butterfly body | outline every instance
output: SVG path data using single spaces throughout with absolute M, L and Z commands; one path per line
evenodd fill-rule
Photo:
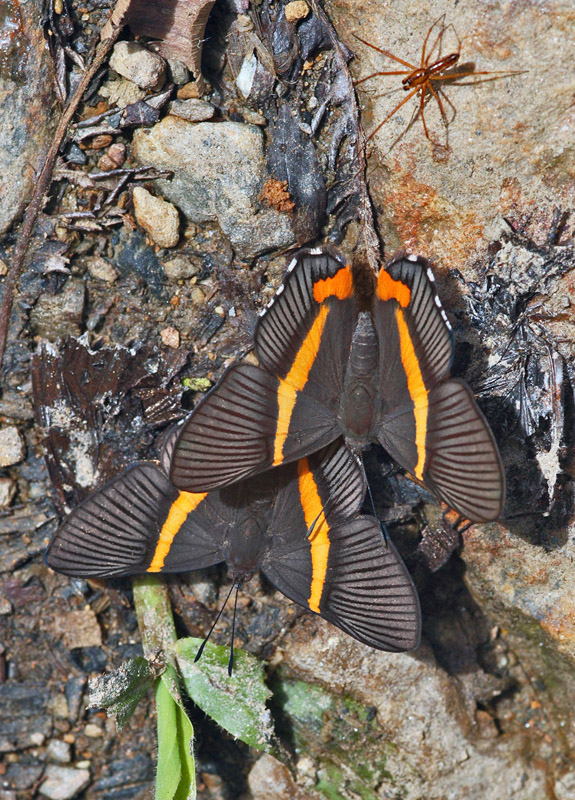
M 300 253 L 290 265 L 284 282 L 261 316 L 255 332 L 255 349 L 260 367 L 245 364 L 233 365 L 188 419 L 177 442 L 171 474 L 175 484 L 186 490 L 212 489 L 304 457 L 343 435 L 351 449 L 357 452 L 372 442 L 379 442 L 395 461 L 459 512 L 473 521 L 495 519 L 501 512 L 504 496 L 504 476 L 495 441 L 467 385 L 449 376 L 453 352 L 452 330 L 438 296 L 432 271 L 422 258 L 401 255 L 381 270 L 371 296 L 359 293 L 353 269 L 332 250 L 311 250 Z

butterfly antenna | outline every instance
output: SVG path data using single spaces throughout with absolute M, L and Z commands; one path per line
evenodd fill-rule
M 228 664 L 228 674 L 231 678 L 233 669 L 234 661 L 234 647 L 235 625 L 236 621 L 237 609 L 238 595 L 241 584 L 241 582 L 237 580 L 236 587 L 236 592 L 235 596 L 233 613 L 232 626 L 230 645 L 230 656 Z
M 194 659 L 194 663 L 198 661 L 201 657 L 205 646 L 210 637 L 222 614 L 225 608 L 233 590 L 235 585 L 233 582 L 228 594 L 209 631 L 207 635 L 201 645 Z M 235 619 L 235 611 L 234 613 L 234 621 Z M 237 600 L 237 594 L 236 596 L 236 602 Z

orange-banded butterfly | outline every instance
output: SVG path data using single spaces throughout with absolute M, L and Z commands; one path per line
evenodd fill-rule
M 255 333 L 255 350 L 260 367 L 242 363 L 232 366 L 186 421 L 176 444 L 171 476 L 176 486 L 187 491 L 210 490 L 305 456 L 342 436 L 356 453 L 371 442 L 379 442 L 399 465 L 454 509 L 472 521 L 495 520 L 501 513 L 504 500 L 504 472 L 494 437 L 469 388 L 462 380 L 449 377 L 454 347 L 451 327 L 436 291 L 433 273 L 424 258 L 401 254 L 383 268 L 366 293 L 355 274 L 333 249 L 302 250 L 292 261 L 282 285 L 258 321 Z
M 391 542 L 385 542 L 376 519 L 358 514 L 365 492 L 363 473 L 355 457 L 340 439 L 313 455 L 211 493 L 191 493 L 177 490 L 166 475 L 170 452 L 165 452 L 161 462 L 140 462 L 128 468 L 81 503 L 57 530 L 45 557 L 50 568 L 67 575 L 102 578 L 149 573 L 186 572 L 225 562 L 231 578 L 237 586 L 259 569 L 288 598 L 323 617 L 360 641 L 381 650 L 404 651 L 417 647 L 420 636 L 420 612 L 417 594 L 409 573 Z

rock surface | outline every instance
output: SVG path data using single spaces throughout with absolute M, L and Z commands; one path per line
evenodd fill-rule
M 38 170 L 49 146 L 57 113 L 53 98 L 52 67 L 47 44 L 42 32 L 43 4 L 40 0 L 29 0 L 29 2 L 5 2 L 0 21 L 0 104 L 2 108 L 0 129 L 0 234 L 5 232 L 20 214 L 31 196 Z
M 122 41 L 115 44 L 110 61 L 110 67 L 123 77 L 134 83 L 142 89 L 159 90 L 164 85 L 167 68 L 165 60 L 157 54 L 153 53 L 139 43 Z
M 4 467 L 16 464 L 21 461 L 25 456 L 25 448 L 23 439 L 17 427 L 13 426 L 0 427 L 0 467 Z
M 135 131 L 132 153 L 139 163 L 175 171 L 172 180 L 160 180 L 156 182 L 165 196 L 175 204 L 191 222 L 216 221 L 240 257 L 248 260 L 268 250 L 284 248 L 293 243 L 294 238 L 289 216 L 270 209 L 258 209 L 257 199 L 266 179 L 262 131 L 255 126 L 231 122 L 214 123 L 206 122 L 195 124 L 174 116 L 167 116 L 151 129 Z
M 179 215 L 177 209 L 170 203 L 159 197 L 155 197 L 143 187 L 137 185 L 133 192 L 134 209 L 136 220 L 160 247 L 169 248 L 177 245 L 179 238 Z

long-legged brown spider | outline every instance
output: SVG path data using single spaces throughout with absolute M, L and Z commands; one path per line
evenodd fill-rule
M 496 71 L 477 71 L 473 69 L 454 69 L 460 57 L 461 42 L 452 24 L 445 26 L 445 14 L 442 14 L 428 29 L 422 48 L 420 65 L 416 66 L 354 34 L 360 42 L 402 65 L 406 69 L 375 72 L 355 82 L 356 87 L 373 77 L 403 75 L 402 86 L 408 93 L 378 125 L 367 137 L 368 141 L 373 138 L 385 123 L 406 103 L 417 94 L 420 93 L 419 106 L 416 111 L 421 117 L 426 138 L 435 146 L 446 147 L 431 137 L 425 119 L 425 105 L 432 96 L 436 101 L 447 133 L 449 124 L 455 118 L 456 108 L 443 91 L 440 85 L 434 86 L 434 82 L 455 81 L 463 77 L 483 75 L 495 76 L 494 80 L 499 77 L 520 74 L 520 72 Z M 452 30 L 457 42 L 457 50 L 447 55 L 441 55 L 443 37 L 448 29 Z M 453 114 L 451 121 L 447 119 L 442 99 L 451 107 Z M 438 29 L 433 42 L 429 47 L 431 35 L 434 29 Z M 437 57 L 432 61 L 433 54 L 437 50 Z

